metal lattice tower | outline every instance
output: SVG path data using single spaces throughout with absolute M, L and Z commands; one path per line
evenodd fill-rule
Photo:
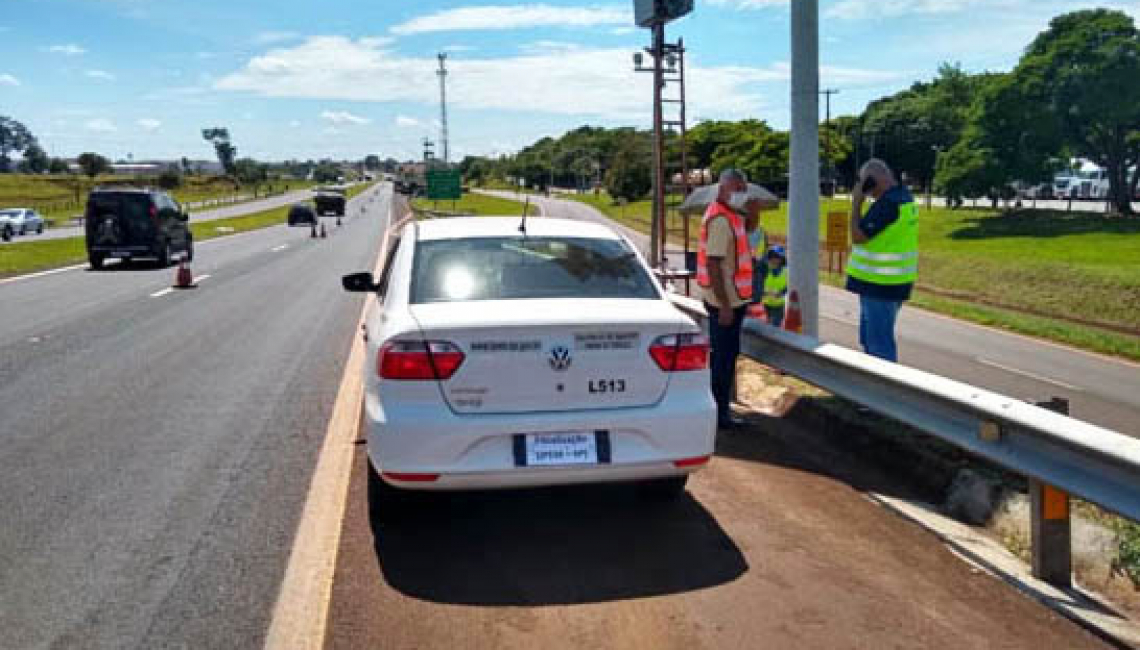
M 442 144 L 442 160 L 445 165 L 449 163 L 449 147 L 448 124 L 446 94 L 446 79 L 448 72 L 446 68 L 446 53 L 441 52 L 438 54 L 439 66 L 437 72 L 440 82 L 440 114 L 441 128 L 440 137 Z

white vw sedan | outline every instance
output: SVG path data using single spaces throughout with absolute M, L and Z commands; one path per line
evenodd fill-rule
M 396 503 L 407 493 L 402 489 L 439 490 L 502 488 L 597 482 L 638 481 L 650 492 L 665 496 L 681 494 L 688 474 L 706 465 L 713 451 L 716 409 L 709 390 L 708 342 L 698 327 L 672 305 L 631 243 L 602 225 L 546 218 L 472 217 L 409 222 L 392 233 L 381 278 L 363 272 L 344 277 L 345 290 L 377 292 L 377 301 L 366 316 L 365 414 L 373 496 Z

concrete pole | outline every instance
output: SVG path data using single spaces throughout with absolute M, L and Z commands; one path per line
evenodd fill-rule
M 819 76 L 818 53 L 818 0 L 791 0 L 791 50 L 791 154 L 789 200 L 789 289 L 798 292 L 803 320 L 803 334 L 818 338 L 819 194 L 819 139 L 818 122 Z

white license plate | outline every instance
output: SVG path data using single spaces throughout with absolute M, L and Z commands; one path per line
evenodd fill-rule
M 117 257 L 121 258 L 130 257 L 133 253 L 126 251 L 117 251 L 111 253 L 111 257 Z
M 598 459 L 596 434 L 588 433 L 530 434 L 526 436 L 526 465 L 531 466 L 598 464 Z

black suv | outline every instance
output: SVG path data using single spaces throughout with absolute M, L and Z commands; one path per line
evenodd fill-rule
M 118 258 L 124 261 L 139 258 L 155 259 L 160 266 L 169 266 L 175 259 L 175 254 L 181 252 L 188 261 L 193 260 L 193 239 L 188 224 L 189 216 L 177 202 L 164 192 L 156 190 L 121 187 L 103 187 L 95 189 L 89 194 L 84 218 L 87 250 L 92 269 L 101 269 L 106 258 Z
M 346 200 L 345 194 L 341 190 L 323 188 L 317 191 L 315 202 L 316 211 L 318 215 L 332 214 L 338 216 L 342 216 L 345 214 Z

